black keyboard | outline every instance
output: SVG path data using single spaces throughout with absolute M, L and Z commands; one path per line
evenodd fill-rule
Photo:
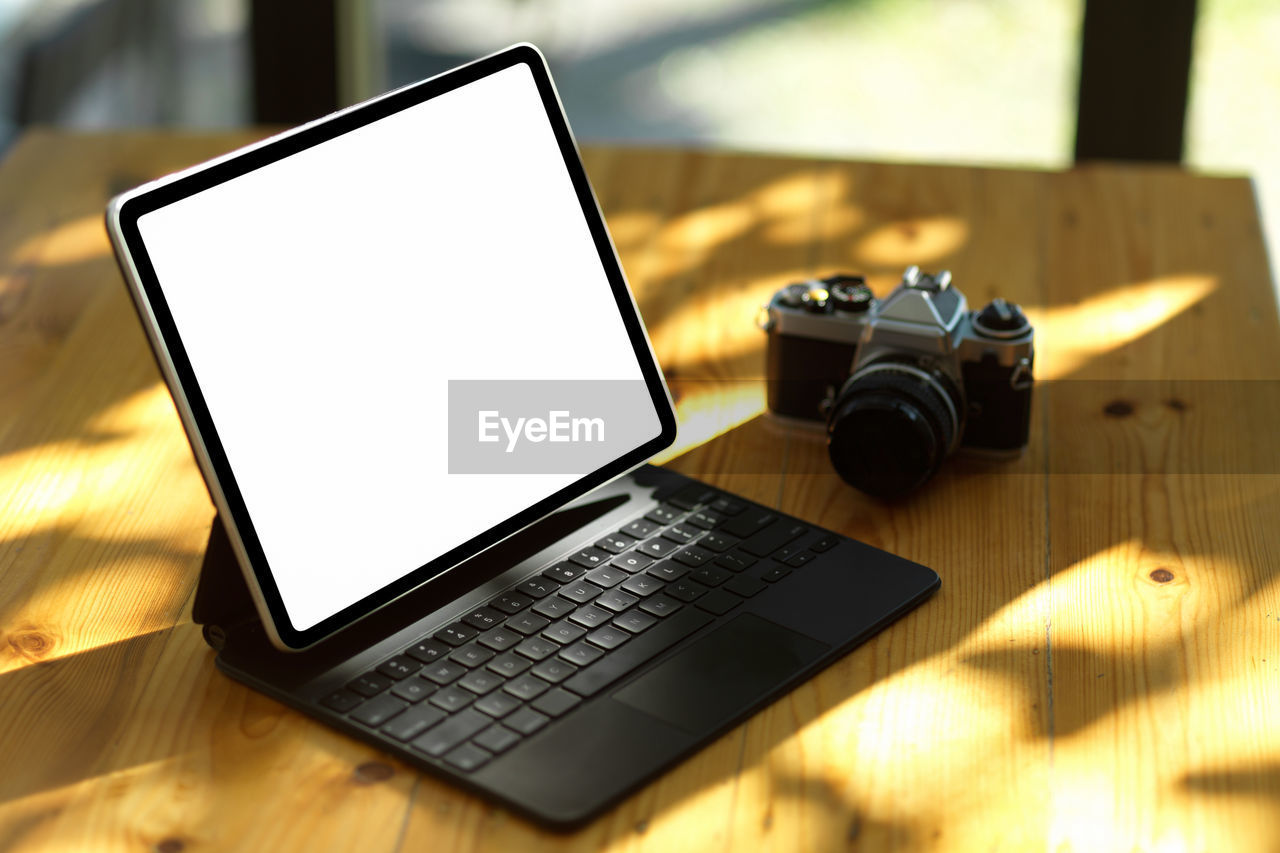
M 462 771 L 474 770 L 560 717 L 570 716 L 579 704 L 836 545 L 838 536 L 693 483 L 620 529 L 565 556 L 403 650 L 320 701 L 326 709 Z

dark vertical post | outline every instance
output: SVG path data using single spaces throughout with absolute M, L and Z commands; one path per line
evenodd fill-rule
M 1164 161 L 1179 162 L 1182 157 L 1184 128 L 1196 9 L 1196 0 L 1086 0 L 1083 22 L 1075 157 L 1077 161 L 1097 159 Z
M 255 122 L 274 124 L 298 124 L 329 113 L 338 107 L 337 28 L 336 0 L 250 0 L 250 45 L 253 91 L 253 114 Z

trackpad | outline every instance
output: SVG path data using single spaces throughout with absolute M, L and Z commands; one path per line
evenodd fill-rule
M 743 614 L 705 637 L 614 694 L 613 698 L 695 734 L 703 733 L 738 715 L 824 653 L 828 645 L 751 614 Z

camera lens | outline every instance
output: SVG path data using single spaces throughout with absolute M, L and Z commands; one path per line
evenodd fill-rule
M 835 400 L 828 421 L 828 450 L 834 468 L 848 483 L 873 496 L 890 499 L 904 496 L 926 483 L 953 448 L 961 429 L 959 395 L 946 375 L 903 361 L 882 361 L 862 367 L 850 377 Z

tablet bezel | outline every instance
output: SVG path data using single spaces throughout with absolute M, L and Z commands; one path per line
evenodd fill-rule
M 368 616 L 407 593 L 445 574 L 450 568 L 497 543 L 572 500 L 638 466 L 675 440 L 676 420 L 672 402 L 614 248 L 541 53 L 530 44 L 520 44 L 421 82 L 416 83 L 138 188 L 113 199 L 107 208 L 107 226 L 128 287 L 213 499 L 221 515 L 267 632 L 277 648 L 300 651 Z M 519 64 L 527 66 L 533 78 L 659 420 L 660 434 L 651 440 L 308 628 L 298 630 L 290 619 L 209 412 L 137 227 L 143 215 Z

